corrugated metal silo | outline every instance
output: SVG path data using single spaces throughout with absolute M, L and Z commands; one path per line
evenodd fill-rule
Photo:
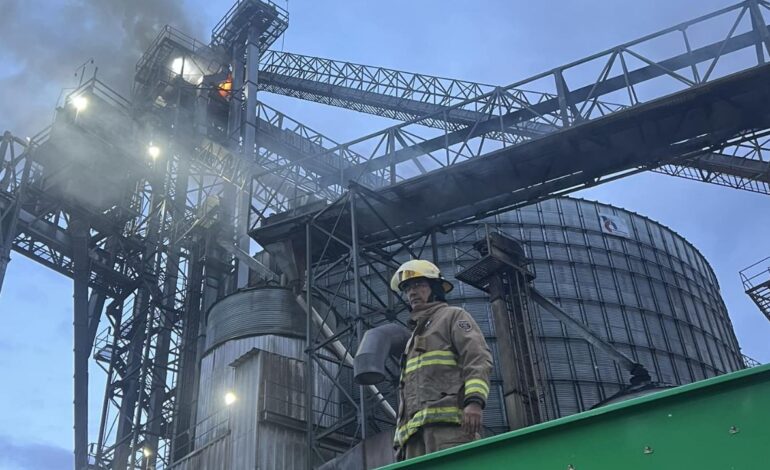
M 304 383 L 305 315 L 290 290 L 281 288 L 259 288 L 240 291 L 221 300 L 212 306 L 208 313 L 204 356 L 201 361 L 194 451 L 175 465 L 175 469 L 268 468 L 305 469 L 307 454 L 305 428 Z M 314 374 L 314 394 L 317 410 L 322 397 L 333 396 L 322 417 L 316 412 L 315 421 L 324 427 L 338 418 L 333 382 L 322 374 Z M 224 398 L 228 392 L 235 395 L 236 401 L 228 406 Z M 335 366 L 329 362 L 328 366 L 332 371 Z
M 559 198 L 502 214 L 485 221 L 490 227 L 522 241 L 536 274 L 535 287 L 596 333 L 648 368 L 654 380 L 669 384 L 682 384 L 739 369 L 742 365 L 739 347 L 713 272 L 705 259 L 690 243 L 668 228 L 640 215 L 604 204 L 570 198 Z M 537 309 L 533 319 L 547 386 L 544 399 L 551 419 L 585 410 L 617 392 L 629 376 L 600 352 L 595 351 L 550 315 Z M 482 225 L 476 224 L 452 230 L 438 238 L 441 269 L 451 276 L 465 266 L 463 253 L 468 253 L 474 241 L 484 236 Z M 471 312 L 494 343 L 487 296 L 476 289 L 459 282 L 451 301 L 462 305 Z
M 500 358 L 487 293 L 454 280 L 454 275 L 474 263 L 477 258 L 472 244 L 484 238 L 488 230 L 500 231 L 520 241 L 533 264 L 535 287 L 596 333 L 648 368 L 654 381 L 675 385 L 686 383 L 743 368 L 740 350 L 714 274 L 705 258 L 688 242 L 672 230 L 641 215 L 604 204 L 572 198 L 558 198 L 495 216 L 483 221 L 452 228 L 436 235 L 436 251 L 440 269 L 457 286 L 449 296 L 450 303 L 462 306 L 472 314 L 486 335 L 495 359 L 493 384 L 484 420 L 489 432 L 496 433 L 508 430 L 504 409 L 500 368 L 506 358 Z M 619 391 L 629 378 L 607 356 L 594 349 L 550 315 L 537 309 L 532 316 L 532 329 L 543 377 L 543 404 L 550 419 L 586 410 Z M 429 243 L 425 253 L 429 260 L 432 249 Z M 364 292 L 364 302 L 372 302 L 371 296 Z M 371 273 L 364 272 L 363 279 L 371 278 Z

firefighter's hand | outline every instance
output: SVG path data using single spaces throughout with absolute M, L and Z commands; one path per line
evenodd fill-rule
M 475 402 L 472 402 L 464 407 L 463 414 L 463 429 L 469 434 L 474 435 L 481 432 L 482 414 L 482 408 L 480 404 Z

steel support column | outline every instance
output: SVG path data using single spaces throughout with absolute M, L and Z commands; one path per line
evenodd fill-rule
M 89 339 L 89 300 L 88 285 L 90 277 L 90 263 L 88 254 L 89 232 L 89 223 L 80 218 L 73 218 L 70 222 L 69 230 L 72 242 L 74 273 L 73 281 L 74 285 L 74 318 L 73 322 L 74 338 L 74 422 L 75 470 L 87 470 L 88 434 L 88 360 L 91 345 Z
M 164 279 L 161 295 L 160 324 L 155 352 L 156 360 L 162 360 L 166 362 L 170 352 L 173 329 L 178 321 L 177 314 L 178 293 L 179 267 L 181 259 L 181 247 L 177 240 L 179 226 L 175 225 L 168 235 L 169 242 L 165 248 L 167 254 Z M 167 372 L 167 367 L 156 367 L 152 376 L 152 381 L 148 414 L 148 425 L 146 445 L 152 452 L 149 458 L 148 467 L 153 468 L 157 464 L 159 439 L 162 433 L 169 435 L 171 430 L 164 430 L 163 406 L 166 400 Z M 172 206 L 172 219 L 177 220 L 182 220 L 185 212 L 190 161 L 184 158 L 179 158 L 175 176 Z
M 232 91 L 229 109 L 227 134 L 229 143 L 234 152 L 240 152 L 245 155 L 252 155 L 246 151 L 247 147 L 244 140 L 251 132 L 247 124 L 249 114 L 256 113 L 256 107 L 250 111 L 246 103 L 247 77 L 245 63 L 248 45 L 241 41 L 235 40 L 231 47 Z M 237 187 L 233 184 L 227 184 L 223 192 L 222 206 L 225 212 L 225 218 L 235 221 L 240 205 L 237 201 L 241 198 Z M 237 271 L 232 278 L 228 278 L 224 288 L 226 292 L 233 292 L 240 286 Z M 233 232 L 225 236 L 237 238 L 238 230 L 234 223 L 232 228 Z
M 247 157 L 255 158 L 256 153 L 256 140 L 257 118 L 256 114 L 257 106 L 257 92 L 260 51 L 259 48 L 259 38 L 261 31 L 258 25 L 251 25 L 249 28 L 245 46 L 245 72 L 243 89 L 245 101 L 245 122 L 243 127 L 244 131 L 243 139 L 244 153 Z
M 259 25 L 253 25 L 249 27 L 245 48 L 245 70 L 244 83 L 245 105 L 245 122 L 241 128 L 243 132 L 242 140 L 244 156 L 250 161 L 256 161 L 257 155 L 257 98 L 260 51 L 259 44 L 259 39 L 262 32 Z M 235 244 L 247 254 L 250 250 L 250 239 L 248 235 L 250 206 L 250 191 L 240 191 L 235 193 L 234 218 Z M 235 288 L 247 287 L 249 275 L 249 265 L 236 259 Z M 250 174 L 245 182 L 251 182 Z M 244 187 L 249 190 L 249 185 Z
M 362 315 L 360 294 L 359 249 L 359 244 L 356 217 L 356 207 L 357 191 L 353 188 L 350 193 L 350 212 L 351 234 L 352 245 L 351 249 L 354 284 L 354 307 L 356 331 L 356 339 L 359 344 L 363 336 L 363 330 L 364 328 Z M 359 423 L 361 427 L 361 440 L 365 440 L 367 435 L 366 430 L 366 413 L 365 390 L 364 386 L 359 385 Z
M 150 199 L 150 208 L 152 212 L 148 225 L 145 250 L 141 259 L 142 270 L 140 275 L 144 278 L 135 295 L 132 317 L 119 326 L 130 339 L 130 343 L 123 386 L 124 390 L 119 412 L 118 425 L 113 463 L 113 470 L 133 469 L 136 460 L 138 428 L 141 417 L 141 409 L 137 409 L 137 402 L 143 398 L 143 380 L 148 366 L 146 353 L 148 352 L 148 327 L 152 314 L 152 301 L 149 287 L 155 282 L 156 259 L 159 255 L 158 238 L 160 226 L 160 211 L 156 210 L 163 200 L 162 184 L 159 180 L 152 183 L 152 193 Z
M 194 237 L 191 250 L 187 273 L 187 293 L 185 303 L 186 320 L 183 327 L 180 357 L 180 371 L 177 382 L 177 396 L 175 406 L 174 436 L 172 440 L 172 461 L 177 461 L 193 450 L 194 434 L 194 427 L 196 412 L 195 406 L 197 394 L 199 356 L 203 346 L 199 338 L 202 334 L 203 326 L 201 311 L 203 264 L 202 244 L 199 237 Z
M 504 391 L 504 399 L 507 422 L 509 429 L 513 430 L 525 427 L 530 424 L 527 419 L 526 405 L 524 401 L 525 393 L 517 387 L 521 382 L 518 372 L 518 368 L 514 365 L 523 359 L 516 355 L 512 335 L 513 328 L 510 321 L 508 309 L 504 297 L 502 280 L 496 275 L 490 281 L 489 294 L 494 326 L 497 337 L 500 357 L 504 357 L 510 359 L 501 368 Z
M 313 344 L 313 327 L 312 314 L 314 306 L 312 301 L 313 281 L 312 239 L 311 224 L 307 223 L 305 227 L 306 243 L 306 279 L 305 283 L 307 311 L 306 316 L 305 368 L 305 411 L 306 429 L 307 459 L 307 470 L 313 470 L 315 441 L 314 437 L 313 400 L 314 383 L 313 372 L 314 355 Z

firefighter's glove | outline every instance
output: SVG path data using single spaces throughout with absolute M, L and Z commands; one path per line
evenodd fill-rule
M 470 402 L 464 407 L 463 414 L 463 430 L 469 434 L 474 435 L 481 432 L 482 414 L 482 408 L 480 404 L 476 402 Z

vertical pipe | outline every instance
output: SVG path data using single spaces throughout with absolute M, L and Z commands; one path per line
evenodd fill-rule
M 203 345 L 199 345 L 198 338 L 201 327 L 201 290 L 202 282 L 201 241 L 196 238 L 193 242 L 190 252 L 187 276 L 187 295 L 185 301 L 185 307 L 186 317 L 183 325 L 179 372 L 177 383 L 177 396 L 175 405 L 174 436 L 172 443 L 172 461 L 179 460 L 192 450 L 192 444 L 194 437 L 193 423 L 195 423 L 196 410 L 194 405 L 196 401 L 198 377 L 198 351 L 203 349 Z
M 88 285 L 90 272 L 88 253 L 89 226 L 85 220 L 73 217 L 70 224 L 69 230 L 71 234 L 73 255 L 74 305 L 74 430 L 75 456 L 75 470 L 83 470 L 87 468 L 88 412 L 88 359 L 90 350 L 88 333 L 89 307 Z
M 437 231 L 433 230 L 430 235 L 431 241 L 432 259 L 434 264 L 437 266 L 439 265 L 438 249 L 436 232 Z
M 256 148 L 257 114 L 257 91 L 258 71 L 260 54 L 258 42 L 259 41 L 260 31 L 257 26 L 253 25 L 249 28 L 246 44 L 246 58 L 244 84 L 244 89 L 246 101 L 245 118 L 245 126 L 243 126 L 243 134 L 244 153 L 250 160 L 254 158 Z
M 352 260 L 354 276 L 354 291 L 356 330 L 356 339 L 359 345 L 363 334 L 363 320 L 361 314 L 360 291 L 359 256 L 358 238 L 356 216 L 356 206 L 357 192 L 353 189 L 349 193 L 350 201 L 351 231 L 352 245 Z M 366 419 L 365 396 L 365 390 L 363 386 L 359 386 L 359 419 L 361 427 L 361 439 L 366 440 Z
M 509 312 L 505 300 L 504 288 L 500 273 L 495 273 L 489 280 L 489 295 L 494 327 L 496 332 L 500 357 L 505 357 L 510 359 L 500 363 L 503 384 L 504 400 L 507 421 L 510 430 L 520 429 L 528 425 L 526 417 L 526 410 L 523 397 L 526 391 L 521 389 L 521 379 L 517 365 L 522 359 L 517 353 L 511 316 L 513 312 Z
M 547 375 L 542 364 L 546 363 L 545 354 L 541 349 L 538 343 L 538 339 L 541 335 L 536 332 L 537 325 L 534 319 L 532 302 L 529 295 L 530 285 L 522 273 L 516 273 L 516 282 L 519 304 L 519 308 L 522 313 L 523 334 L 526 339 L 527 354 L 530 359 L 532 383 L 533 408 L 535 423 L 546 421 L 550 419 L 549 408 L 544 398 L 549 395 L 546 380 Z M 542 401 L 539 397 L 544 397 Z
M 311 220 L 306 223 L 306 281 L 305 285 L 306 289 L 306 301 L 307 309 L 306 313 L 305 372 L 305 404 L 307 469 L 312 470 L 313 466 L 313 448 L 314 444 L 313 425 L 313 388 L 314 384 L 313 377 L 313 358 L 312 349 L 313 345 L 312 318 L 313 307 L 312 302 L 312 281 L 313 277 L 312 266 L 311 233 Z
M 520 359 L 517 363 L 519 367 L 520 388 L 526 395 L 527 425 L 535 424 L 542 421 L 537 397 L 539 397 L 537 381 L 536 366 L 537 357 L 533 354 L 532 343 L 534 339 L 529 333 L 528 325 L 529 319 L 527 305 L 527 289 L 522 274 L 516 271 L 510 270 L 505 274 L 508 280 L 506 294 L 509 299 L 510 318 L 513 334 L 514 345 L 516 350 L 515 355 Z
M 248 91 L 245 84 L 246 74 L 244 63 L 244 56 L 248 50 L 241 35 L 241 40 L 233 40 L 231 61 L 232 73 L 232 89 L 228 121 L 228 142 L 227 146 L 233 154 L 239 151 L 248 152 L 244 139 L 252 130 L 248 125 L 244 125 L 244 106 L 241 98 L 244 94 L 248 97 Z M 239 210 L 239 206 L 236 202 L 239 198 L 239 192 L 234 183 L 225 183 L 223 194 L 222 207 L 224 211 L 224 219 L 232 222 L 231 231 L 226 235 L 234 240 L 238 239 L 237 215 Z M 240 285 L 240 269 L 241 263 L 236 262 L 237 269 L 233 276 L 229 276 L 222 282 L 225 294 L 235 291 Z M 248 117 L 248 108 L 245 113 Z M 243 90 L 243 94 L 238 93 Z
M 395 136 L 393 130 L 389 130 L 387 134 L 387 152 L 390 163 L 389 177 L 389 181 L 390 185 L 396 185 L 396 174 L 395 151 Z
M 260 52 L 259 45 L 260 29 L 257 25 L 253 25 L 249 28 L 246 46 L 246 56 L 245 79 L 244 87 L 246 96 L 245 117 L 245 124 L 242 128 L 243 136 L 244 154 L 249 162 L 255 161 L 257 154 L 257 92 Z M 250 208 L 250 193 L 241 191 L 236 193 L 234 212 L 235 243 L 242 250 L 248 253 L 250 249 L 250 238 L 248 234 L 248 219 Z M 245 263 L 237 260 L 237 268 L 235 282 L 235 288 L 247 287 L 250 267 Z M 248 174 L 243 177 L 248 179 L 247 183 L 251 183 L 252 175 Z

